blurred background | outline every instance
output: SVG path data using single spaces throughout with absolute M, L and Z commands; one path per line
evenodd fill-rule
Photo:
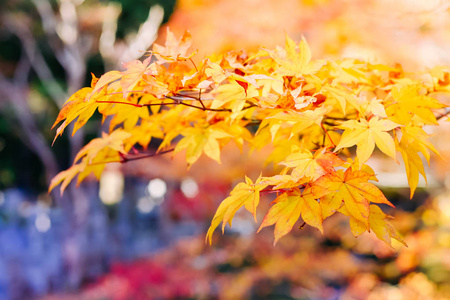
M 98 115 L 72 138 L 66 134 L 50 147 L 55 132 L 50 129 L 62 105 L 71 94 L 90 83 L 91 72 L 98 77 L 107 71 L 121 68 L 121 63 L 136 59 L 155 42 L 163 43 L 167 25 L 178 36 L 188 29 L 193 37 L 193 49 L 199 49 L 198 60 L 213 52 L 283 45 L 286 32 L 296 41 L 305 35 L 315 58 L 354 57 L 378 63 L 401 63 L 407 71 L 423 70 L 438 65 L 450 66 L 450 2 L 446 0 L 367 0 L 238 0 L 1 0 L 0 5 L 0 299 L 362 299 L 450 299 L 450 175 L 448 168 L 450 153 L 449 124 L 443 120 L 438 128 L 428 130 L 436 136 L 433 140 L 444 159 L 435 157 L 428 171 L 428 186 L 423 182 L 411 201 L 404 168 L 377 157 L 371 163 L 380 179 L 380 186 L 397 208 L 391 212 L 395 217 L 392 221 L 409 246 L 390 248 L 369 233 L 354 239 L 345 218 L 334 217 L 325 222 L 324 236 L 309 228 L 294 231 L 273 247 L 273 233 L 269 228 L 255 236 L 256 225 L 249 213 L 239 213 L 223 237 L 217 234 L 212 246 L 205 246 L 204 236 L 215 210 L 231 189 L 246 174 L 253 178 L 259 174 L 265 155 L 258 154 L 246 159 L 234 147 L 225 147 L 221 166 L 204 157 L 187 172 L 183 157 L 158 157 L 107 167 L 99 183 L 87 180 L 78 188 L 72 185 L 62 197 L 58 191 L 47 195 L 48 181 L 60 171 L 70 166 L 76 152 L 89 140 L 99 135 L 102 129 L 101 120 Z M 441 101 L 450 104 L 448 97 L 441 95 Z M 262 206 L 267 205 L 271 199 L 264 199 Z

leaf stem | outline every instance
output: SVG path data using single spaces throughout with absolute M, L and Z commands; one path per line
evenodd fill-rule
M 304 230 L 302 229 L 306 226 L 306 222 L 302 222 L 304 223 L 300 226 L 299 227 L 300 230 Z

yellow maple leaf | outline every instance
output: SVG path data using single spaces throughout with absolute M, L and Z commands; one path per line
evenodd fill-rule
M 230 73 L 222 69 L 222 68 L 219 64 L 215 63 L 208 59 L 207 58 L 206 63 L 207 66 L 205 70 L 205 75 L 209 78 L 211 78 L 216 84 L 220 84 L 223 81 L 230 76 Z
M 313 110 L 309 110 L 302 112 L 298 112 L 293 110 L 275 109 L 264 109 L 259 111 L 262 121 L 258 131 L 266 126 L 269 126 L 271 135 L 273 140 L 280 128 L 286 127 L 290 127 L 290 134 L 289 138 L 301 132 L 309 127 L 313 125 L 320 125 L 322 121 L 324 115 L 327 111 L 327 109 L 322 107 Z M 261 116 L 266 115 L 265 118 Z
M 383 241 L 392 248 L 392 239 L 395 239 L 404 245 L 407 246 L 395 229 L 390 223 L 385 220 L 391 216 L 386 215 L 377 205 L 370 205 L 369 212 L 369 227 L 367 228 L 365 224 L 351 215 L 347 208 L 343 207 L 338 211 L 345 215 L 350 217 L 350 227 L 353 235 L 356 237 L 360 236 L 363 233 L 368 230 L 372 230 L 379 239 Z
M 268 184 L 261 184 L 261 176 L 253 183 L 251 179 L 245 176 L 245 182 L 242 182 L 235 186 L 233 190 L 230 192 L 230 196 L 223 200 L 219 206 L 214 216 L 210 226 L 207 232 L 206 238 L 211 245 L 212 239 L 212 234 L 222 221 L 222 234 L 224 231 L 225 226 L 227 222 L 231 227 L 232 219 L 237 211 L 243 206 L 253 215 L 256 223 L 256 209 L 260 200 L 260 191 L 264 189 Z
M 301 215 L 304 222 L 309 225 L 318 228 L 323 234 L 322 216 L 320 203 L 316 200 L 330 192 L 326 189 L 318 186 L 312 186 L 308 185 L 303 191 L 297 188 L 293 188 L 291 191 L 283 193 L 274 200 L 272 206 L 264 218 L 258 230 L 258 232 L 265 227 L 275 224 L 275 228 L 274 233 L 275 237 L 274 244 L 276 244 L 279 239 L 291 231 L 294 225 Z
M 84 170 L 85 166 L 86 166 L 86 162 L 84 161 L 83 163 L 77 164 L 72 165 L 69 169 L 62 171 L 59 173 L 51 180 L 48 192 L 50 192 L 58 185 L 62 182 L 60 190 L 61 195 L 62 195 L 64 191 L 73 178 L 79 173 Z
M 102 137 L 91 140 L 90 142 L 79 151 L 74 161 L 76 162 L 84 156 L 86 156 L 88 164 L 92 163 L 92 162 L 97 156 L 99 152 L 106 148 L 118 153 L 126 154 L 126 151 L 124 149 L 124 140 L 132 136 L 132 134 L 123 130 L 119 129 L 109 134 L 102 132 Z
M 399 125 L 387 119 L 380 119 L 377 117 L 373 117 L 368 121 L 363 118 L 358 121 L 354 120 L 350 120 L 343 123 L 340 127 L 345 130 L 338 145 L 335 150 L 335 152 L 343 148 L 347 148 L 357 144 L 357 149 L 356 154 L 359 159 L 360 167 L 368 160 L 374 150 L 376 144 L 381 151 L 387 155 L 395 159 L 395 146 L 394 139 L 387 132 L 401 125 Z
M 369 216 L 369 202 L 387 204 L 394 207 L 392 203 L 388 201 L 382 192 L 373 184 L 367 181 L 373 176 L 365 172 L 349 168 L 344 172 L 343 170 L 339 170 L 327 174 L 315 181 L 315 185 L 320 186 L 332 192 L 326 196 L 336 198 L 326 200 L 335 204 L 343 201 L 346 207 L 352 216 L 365 224 L 366 228 L 368 228 Z
M 334 166 L 335 167 L 341 166 L 344 162 L 338 156 L 333 153 L 326 151 L 326 148 L 321 148 L 316 151 L 313 155 L 309 150 L 305 149 L 301 152 L 293 153 L 287 156 L 285 160 L 280 163 L 281 164 L 288 167 L 293 168 L 292 175 L 296 178 L 309 177 L 313 181 L 317 180 L 320 177 L 333 170 Z
M 103 89 L 105 87 L 121 78 L 122 78 L 123 75 L 122 72 L 118 71 L 109 71 L 100 77 L 95 85 L 95 86 L 92 93 L 93 95 L 97 93 Z
M 392 88 L 392 93 L 393 103 L 392 103 L 386 107 L 386 112 L 390 119 L 400 124 L 408 125 L 414 116 L 418 117 L 424 124 L 437 125 L 437 121 L 435 116 L 431 110 L 446 107 L 446 105 L 444 105 L 434 98 L 420 94 L 420 86 L 416 85 L 408 85 L 402 86 L 398 84 Z
M 309 178 L 303 178 L 299 179 L 294 177 L 290 175 L 283 174 L 279 174 L 269 177 L 264 177 L 261 179 L 261 183 L 269 185 L 273 185 L 272 190 L 285 189 L 290 189 L 296 187 L 309 181 Z
M 244 107 L 247 99 L 257 96 L 258 92 L 255 86 L 251 85 L 245 88 L 237 81 L 233 79 L 230 79 L 228 84 L 223 84 L 218 87 L 216 91 L 217 93 L 211 105 L 211 108 L 214 109 L 225 107 L 230 108 L 236 116 Z
M 132 129 L 133 135 L 128 139 L 130 140 L 129 145 L 139 144 L 146 150 L 152 138 L 162 139 L 164 136 L 161 126 L 158 121 L 159 118 L 153 118 L 149 119 L 140 120 L 142 121 Z
M 185 137 L 179 141 L 175 148 L 174 152 L 177 153 L 182 150 L 186 149 L 186 160 L 189 166 L 193 164 L 200 157 L 202 153 L 205 153 L 206 155 L 221 164 L 220 157 L 220 146 L 218 139 L 228 138 L 232 136 L 231 135 L 223 131 L 215 129 L 214 127 L 202 128 L 199 126 L 195 127 L 191 127 L 184 130 L 180 133 Z
M 384 220 L 390 217 L 384 213 L 377 205 L 370 205 L 369 225 L 371 229 L 376 235 L 379 239 L 383 241 L 387 244 L 392 247 L 391 240 L 393 238 L 397 240 L 404 245 L 407 246 L 406 244 L 391 224 Z
M 113 116 L 110 122 L 109 127 L 111 132 L 118 125 L 122 123 L 125 130 L 130 131 L 135 127 L 139 120 L 145 119 L 149 119 L 149 110 L 145 107 L 141 107 L 137 106 L 137 100 L 130 97 L 128 99 L 120 101 L 121 100 L 116 99 L 121 97 L 118 95 L 114 95 L 109 99 L 113 101 L 115 100 L 119 103 L 115 103 L 104 115 Z
M 272 58 L 278 63 L 280 67 L 278 72 L 282 75 L 289 76 L 301 76 L 307 74 L 313 74 L 317 72 L 322 66 L 325 63 L 321 61 L 311 61 L 311 51 L 309 46 L 303 37 L 301 41 L 298 46 L 299 50 L 297 52 L 297 46 L 295 42 L 286 34 L 285 43 L 285 49 L 279 48 L 273 51 L 266 50 Z
M 67 100 L 59 113 L 57 118 L 52 127 L 52 130 L 60 121 L 65 120 L 58 128 L 55 136 L 53 142 L 54 143 L 58 136 L 62 135 L 66 127 L 74 120 L 80 116 L 84 112 L 86 108 L 90 106 L 93 102 L 89 100 L 94 90 L 90 87 L 86 87 L 81 89 L 75 93 Z M 75 128 L 73 134 L 76 132 Z
M 397 149 L 401 154 L 405 164 L 405 168 L 408 181 L 410 188 L 410 198 L 412 198 L 419 182 L 419 172 L 424 178 L 426 182 L 427 179 L 423 164 L 422 159 L 419 155 L 421 152 L 429 164 L 430 160 L 430 150 L 434 152 L 436 155 L 440 155 L 435 148 L 427 139 L 429 136 L 422 128 L 414 126 L 406 126 L 401 128 L 402 134 L 401 142 L 396 141 L 396 145 Z
M 245 89 L 235 81 L 233 80 L 229 83 L 220 85 L 217 89 L 217 94 L 212 103 L 210 107 L 214 109 L 222 107 L 229 102 L 233 102 L 234 107 L 239 107 L 242 109 L 244 106 L 247 95 Z

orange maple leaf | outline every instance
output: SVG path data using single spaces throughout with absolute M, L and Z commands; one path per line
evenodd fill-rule
M 369 216 L 369 202 L 387 204 L 393 207 L 394 206 L 375 185 L 369 182 L 368 181 L 372 175 L 360 170 L 352 170 L 352 168 L 348 168 L 345 172 L 341 169 L 323 176 L 314 183 L 333 192 L 324 197 L 333 197 L 332 201 L 329 202 L 339 203 L 343 201 L 350 214 L 365 224 L 366 228 L 368 228 Z
M 196 54 L 196 50 L 188 55 L 187 52 L 191 46 L 191 37 L 190 33 L 186 31 L 180 39 L 176 39 L 173 33 L 167 27 L 167 35 L 165 45 L 163 46 L 156 44 L 153 45 L 153 52 L 160 61 L 165 62 L 169 62 L 184 61 L 190 59 Z

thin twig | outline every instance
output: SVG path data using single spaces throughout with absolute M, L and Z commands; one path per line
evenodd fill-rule
M 199 89 L 199 93 L 198 100 L 201 104 L 203 108 L 204 111 L 206 108 L 201 98 L 201 89 Z
M 205 111 L 226 112 L 232 112 L 232 110 L 227 108 L 217 108 L 217 109 L 205 107 L 206 106 L 198 106 L 186 103 L 181 100 L 175 98 L 171 96 L 165 96 L 165 98 L 173 100 L 175 102 L 169 103 L 160 103 L 140 104 L 136 104 L 128 102 L 124 102 L 105 100 L 97 100 L 96 103 L 103 103 L 120 104 L 131 105 L 135 107 L 142 107 L 160 105 L 181 105 L 190 107 L 198 109 Z M 242 109 L 243 110 L 249 109 L 250 108 L 258 106 L 250 102 L 250 105 L 247 106 Z
M 175 148 L 174 148 L 163 151 L 154 153 L 149 153 L 129 154 L 125 154 L 119 153 L 119 160 L 115 160 L 95 162 L 87 164 L 87 166 L 101 165 L 104 164 L 116 162 L 119 163 L 125 163 L 131 161 L 142 159 L 150 157 L 153 157 L 171 152 L 175 150 Z
M 123 156 L 124 160 L 123 162 L 126 162 L 145 158 L 152 157 L 164 154 L 171 152 L 175 150 L 175 148 L 174 148 L 154 153 L 148 153 L 132 154 L 136 156 L 129 157 L 126 155 L 127 156 Z
M 333 146 L 336 147 L 336 145 L 331 138 L 328 132 L 325 128 L 322 122 L 321 125 L 321 126 L 324 131 L 326 135 L 329 139 Z M 324 143 L 325 145 L 325 140 Z
M 436 116 L 436 120 L 439 120 L 449 115 L 450 113 L 450 108 L 446 108 L 444 113 L 439 115 L 440 116 Z
M 199 109 L 206 111 L 211 111 L 222 112 L 224 111 L 229 112 L 233 111 L 231 109 L 227 109 L 225 108 L 221 109 L 205 108 L 207 107 L 203 108 L 203 107 L 190 104 L 182 102 L 182 101 L 177 99 L 170 96 L 164 96 L 167 98 L 175 101 L 178 102 L 173 104 L 178 104 L 182 105 Z
M 192 59 L 193 58 L 189 58 L 189 59 L 194 66 L 197 72 L 198 72 L 198 69 L 196 65 Z
M 140 108 L 144 106 L 145 105 L 130 103 L 132 102 L 121 102 L 117 101 L 101 100 L 96 100 L 96 103 L 101 103 L 118 104 L 122 104 L 131 105 L 135 107 L 139 107 Z M 160 105 L 162 104 L 157 104 Z

